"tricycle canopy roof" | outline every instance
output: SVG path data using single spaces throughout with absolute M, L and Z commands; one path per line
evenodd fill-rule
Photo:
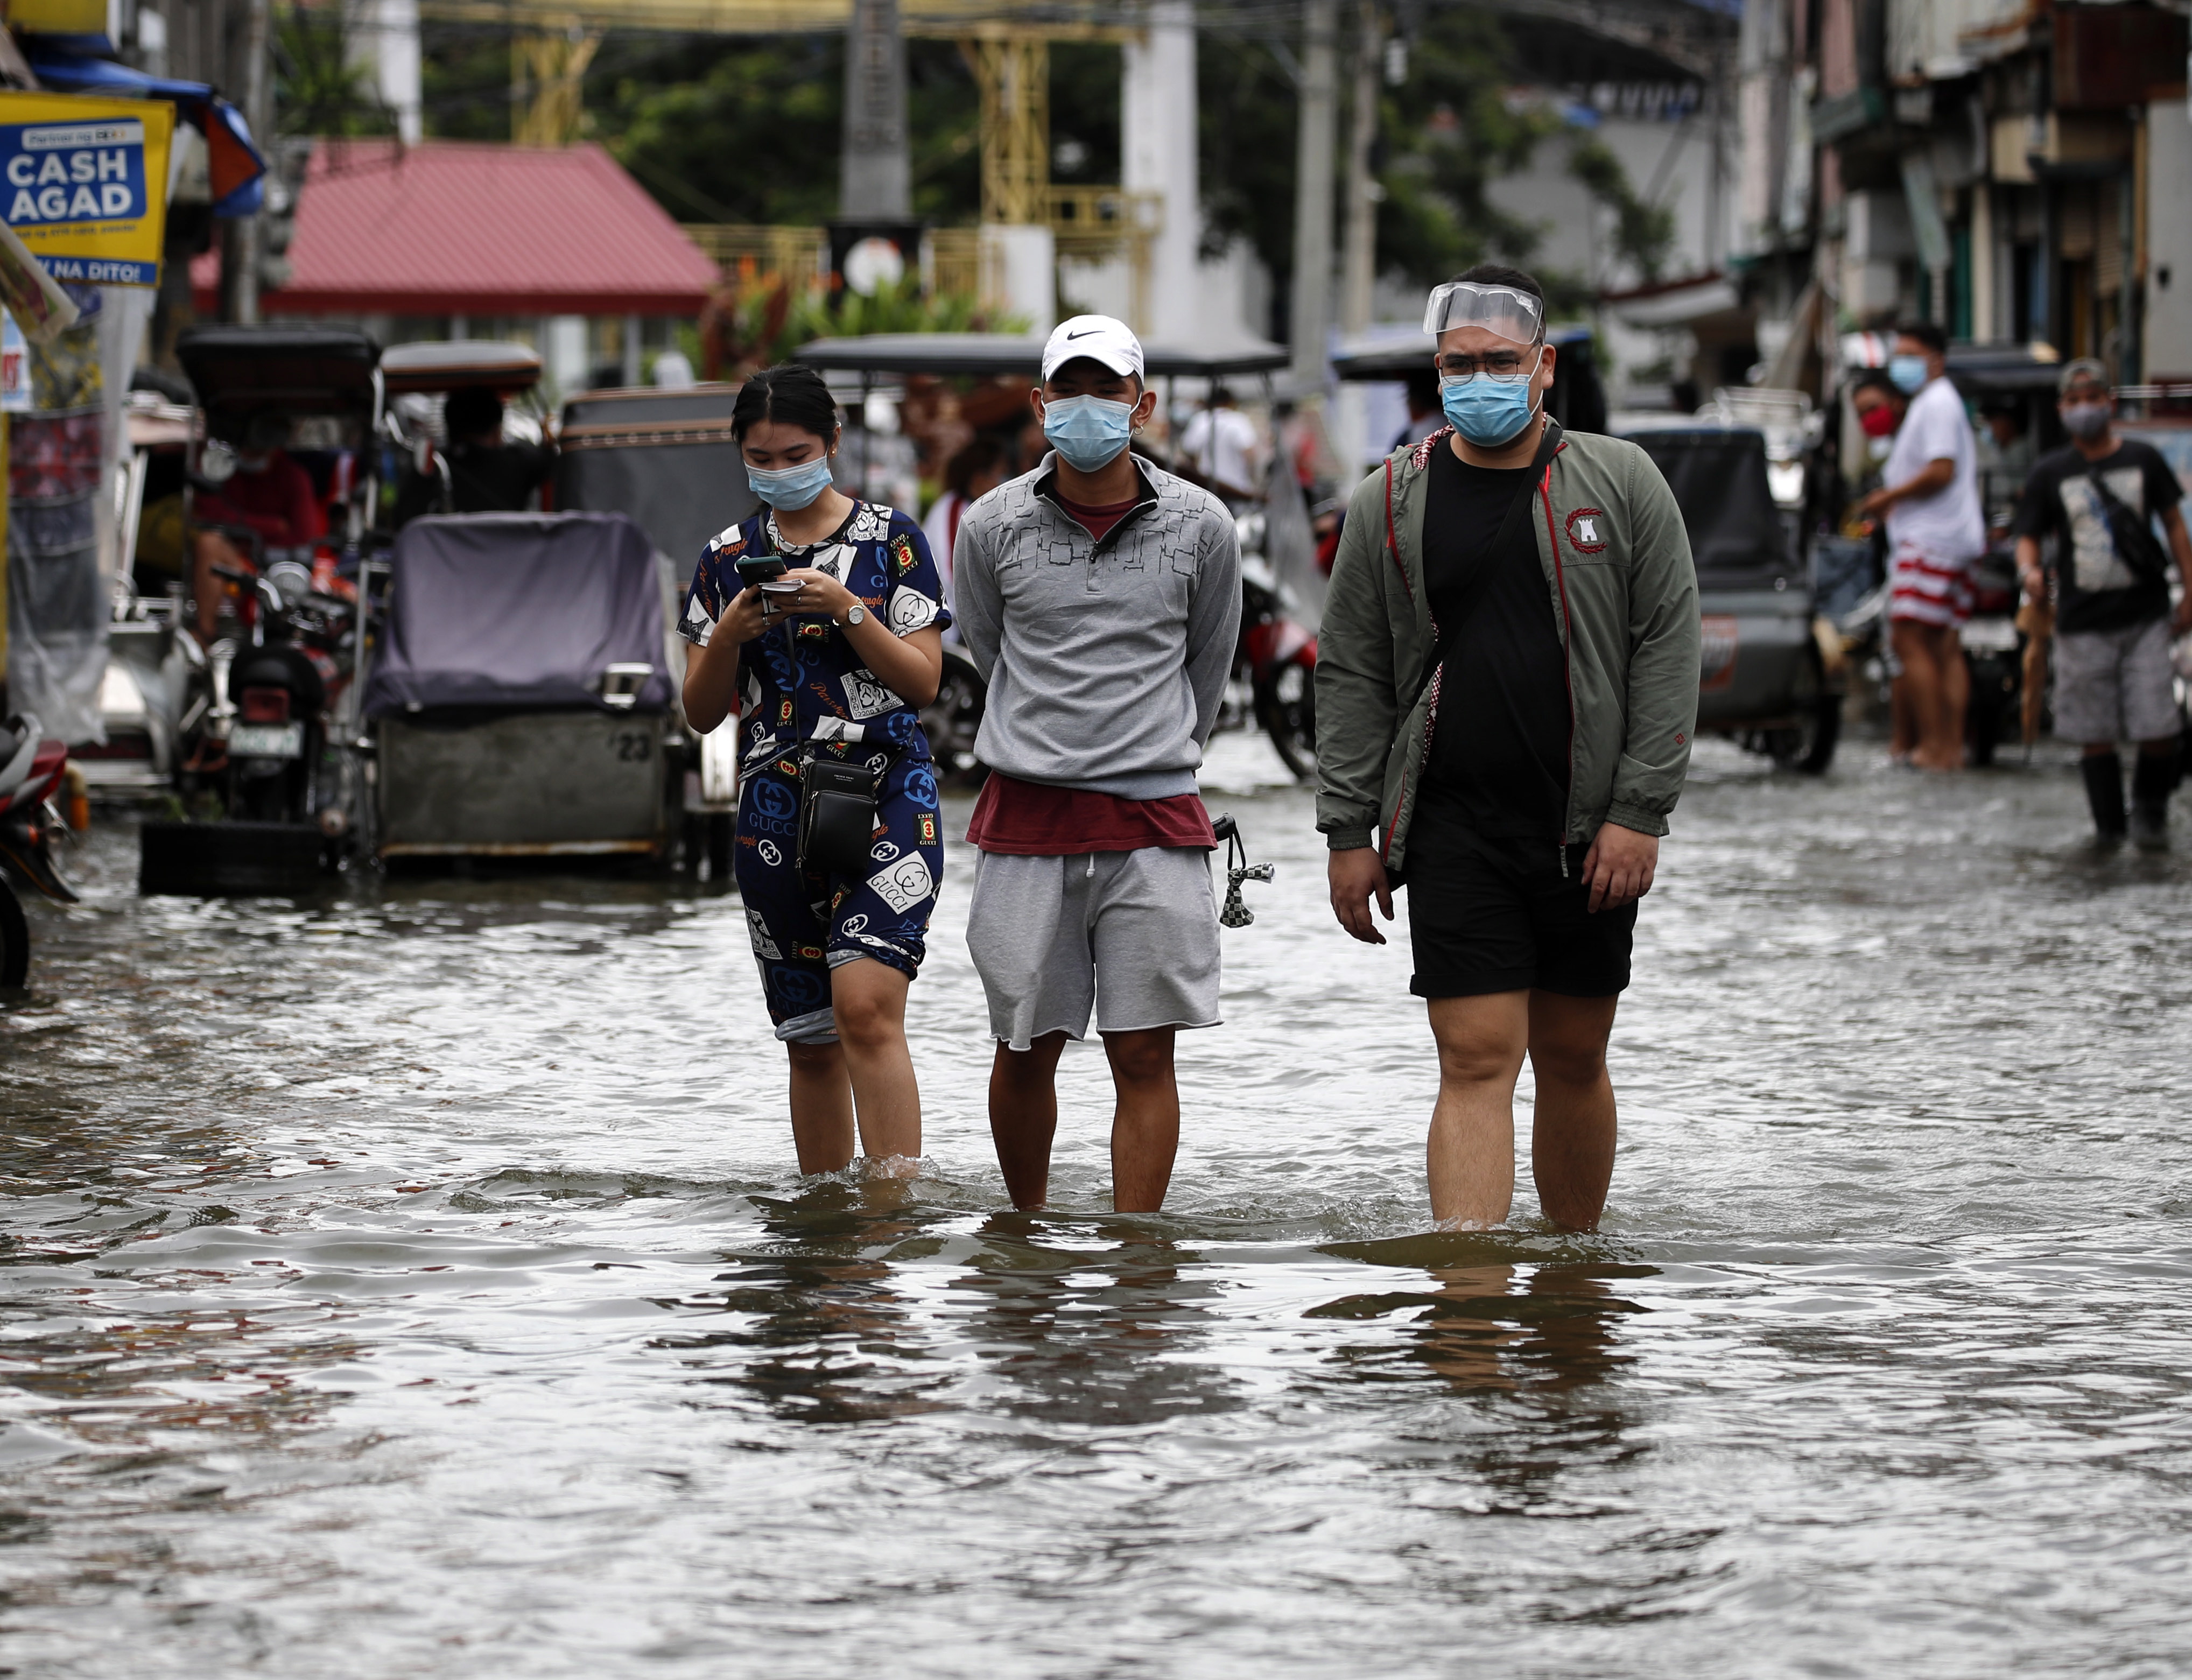
M 683 564 L 695 560 L 709 538 L 751 513 L 757 505 L 730 424 L 739 386 L 709 383 L 680 391 L 639 388 L 593 391 L 572 399 L 564 407 L 557 472 L 557 505 L 562 508 L 624 512 L 641 525 L 655 548 Z
M 1947 352 L 1947 371 L 1960 392 L 1973 397 L 1997 394 L 2044 393 L 2051 397 L 2055 394 L 2063 360 L 2052 346 L 2010 343 L 1953 345 Z
M 1786 529 L 1770 491 L 1764 435 L 1750 427 L 1695 425 L 1636 431 L 1629 437 L 1649 455 L 1664 477 L 1682 512 L 1699 582 L 1709 588 L 1772 588 L 1775 580 L 1794 575 Z
M 299 414 L 373 414 L 376 406 L 375 369 L 380 358 L 379 345 L 365 333 L 347 328 L 277 325 L 225 325 L 188 329 L 180 335 L 175 351 L 202 405 L 218 430 L 220 421 L 263 409 Z
M 817 340 L 793 351 L 791 359 L 820 369 L 875 374 L 1039 377 L 1044 337 L 1032 334 L 964 333 L 957 334 L 891 334 Z M 1227 351 L 1208 352 L 1144 342 L 1145 371 L 1149 377 L 1220 377 L 1277 371 L 1287 364 L 1288 351 L 1276 344 L 1257 343 Z
M 543 365 L 538 353 L 522 343 L 483 340 L 421 341 L 392 346 L 382 353 L 380 365 L 387 392 L 446 392 L 467 388 L 484 388 L 506 394 L 533 388 L 539 380 Z

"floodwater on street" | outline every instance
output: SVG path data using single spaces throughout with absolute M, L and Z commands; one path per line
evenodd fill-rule
M 33 990 L 0 1014 L 0 1671 L 57 1677 L 1169 1677 L 2181 1675 L 2192 1624 L 2192 825 L 2180 809 L 2173 856 L 2094 855 L 2068 755 L 1945 782 L 1891 770 L 1869 741 L 1814 783 L 1708 742 L 1641 922 L 1636 974 L 1613 1039 L 1623 1142 L 1604 1231 L 1564 1238 L 1540 1224 L 1525 1170 L 1509 1228 L 1427 1235 L 1421 1146 L 1436 1076 L 1404 944 L 1356 947 L 1331 923 L 1310 805 L 1261 741 L 1227 736 L 1213 752 L 1213 797 L 1280 871 L 1226 942 L 1226 1026 L 1182 1038 L 1185 1143 L 1164 1216 L 1108 1213 L 1108 1078 L 1094 1047 L 1068 1054 L 1054 1209 L 1012 1213 L 986 1137 L 985 1014 L 963 940 L 972 854 L 956 845 L 911 1023 L 931 1152 L 910 1186 L 795 1174 L 782 1084 L 735 896 L 707 886 L 568 877 L 366 881 L 317 903 L 139 900 L 132 831 L 108 824 L 71 862 L 87 901 L 68 912 L 34 905 Z

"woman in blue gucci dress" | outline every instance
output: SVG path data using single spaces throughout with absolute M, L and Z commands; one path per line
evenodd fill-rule
M 836 403 L 813 369 L 789 363 L 755 375 L 740 391 L 732 421 L 762 511 L 710 540 L 688 591 L 679 628 L 694 647 L 682 694 L 688 722 L 705 733 L 737 712 L 742 775 L 734 865 L 775 1032 L 789 1051 L 791 1121 L 802 1172 L 834 1171 L 851 1163 L 857 1136 L 871 1162 L 906 1173 L 921 1154 L 920 1098 L 903 1026 L 907 991 L 920 966 L 943 861 L 936 780 L 916 709 L 933 700 L 940 682 L 942 632 L 950 624 L 939 578 L 918 523 L 907 513 L 846 497 L 831 482 L 840 431 Z M 800 868 L 797 849 L 802 786 L 809 763 L 836 761 L 864 767 L 878 779 L 874 842 L 860 873 Z M 779 555 L 790 569 L 769 590 L 741 583 L 740 557 Z

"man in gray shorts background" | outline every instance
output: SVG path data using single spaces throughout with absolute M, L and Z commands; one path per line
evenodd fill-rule
M 967 934 L 998 1042 L 989 1092 L 992 1135 L 1014 1206 L 1032 1209 L 1045 1203 L 1057 1114 L 1054 1072 L 1066 1038 L 1084 1038 L 1093 1009 L 1117 1094 L 1111 1140 L 1116 1209 L 1152 1212 L 1162 1206 L 1177 1150 L 1179 1114 L 1173 1058 L 1175 1031 L 1219 1022 L 1219 937 L 1208 864 L 1215 839 L 1196 777 L 1233 660 L 1242 602 L 1234 522 L 1219 500 L 1130 453 L 1129 441 L 1153 411 L 1139 340 L 1116 319 L 1085 315 L 1062 323 L 1047 343 L 1033 406 L 1053 448 L 1036 470 L 983 496 L 963 517 L 955 552 L 955 612 L 967 649 L 990 686 L 976 753 L 990 769 L 967 837 L 980 851 Z
M 2174 692 L 2169 642 L 2192 629 L 2192 551 L 2180 505 L 2182 492 L 2164 457 L 2151 445 L 2115 431 L 2113 395 L 2104 363 L 2084 357 L 2067 363 L 2058 380 L 2058 412 L 2073 441 L 2040 460 L 2029 477 L 2018 520 L 2017 560 L 2029 597 L 2046 600 L 2041 540 L 2053 539 L 2057 623 L 2053 711 L 2056 734 L 2084 746 L 2081 769 L 2098 836 L 2106 844 L 2129 836 L 2143 849 L 2167 847 L 2167 800 L 2178 778 L 2181 721 Z M 2126 739 L 2138 742 L 2128 826 L 2116 744 Z M 2185 591 L 2172 616 L 2166 573 L 2172 562 Z M 2166 553 L 2151 529 L 2158 517 L 2167 539 Z

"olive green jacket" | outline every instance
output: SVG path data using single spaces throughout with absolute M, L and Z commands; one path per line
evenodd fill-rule
M 1562 843 L 1589 842 L 1604 821 L 1661 836 L 1685 781 L 1699 691 L 1700 623 L 1696 575 L 1683 519 L 1671 491 L 1649 457 L 1634 443 L 1596 434 L 1567 434 L 1550 425 L 1538 455 L 1533 523 L 1551 610 L 1565 649 L 1570 708 L 1570 792 Z M 1351 496 L 1319 636 L 1315 689 L 1318 766 L 1317 824 L 1333 850 L 1379 845 L 1387 868 L 1400 871 L 1437 713 L 1438 640 L 1424 586 L 1423 530 L 1432 449 L 1449 447 L 1450 427 L 1394 453 Z

